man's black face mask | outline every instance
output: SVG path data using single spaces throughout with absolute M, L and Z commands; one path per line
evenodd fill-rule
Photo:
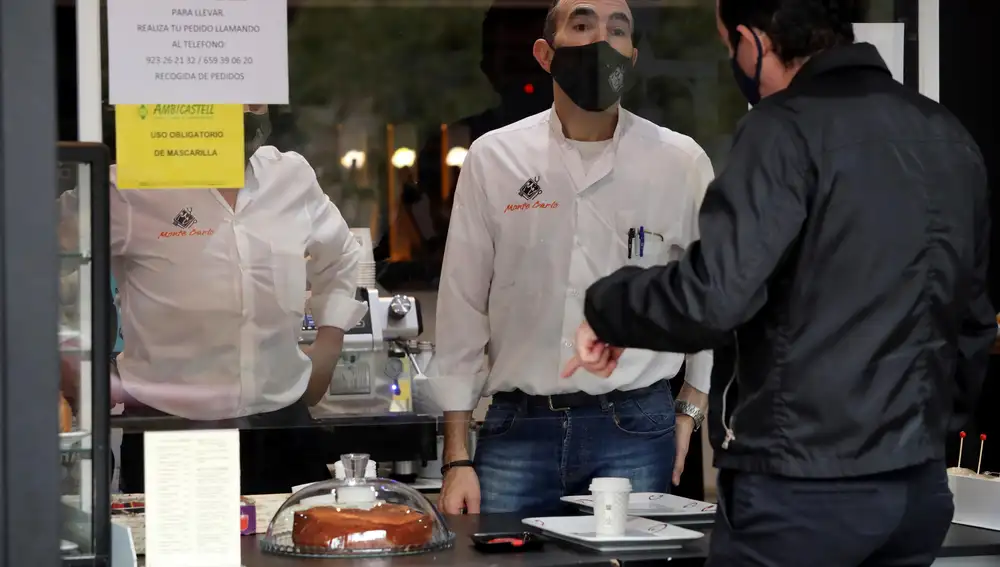
M 619 101 L 624 93 L 631 87 L 634 77 L 634 69 L 631 58 L 620 53 L 606 41 L 579 46 L 556 47 L 550 68 L 553 79 L 575 104 L 586 111 L 597 112 L 606 110 Z
M 732 35 L 733 39 L 733 54 L 730 61 L 733 74 L 738 87 L 743 95 L 751 106 L 757 105 L 761 101 L 760 86 L 762 69 L 763 49 L 761 42 L 756 33 L 753 33 L 757 51 L 757 61 L 754 76 L 747 75 L 739 65 L 737 61 L 738 48 L 741 40 L 741 35 L 737 33 Z

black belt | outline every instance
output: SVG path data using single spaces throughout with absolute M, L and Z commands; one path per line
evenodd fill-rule
M 669 391 L 669 383 L 665 379 L 646 387 L 625 391 L 616 390 L 603 395 L 593 395 L 582 392 L 578 392 L 546 396 L 542 395 L 530 395 L 518 390 L 510 392 L 498 392 L 492 395 L 493 402 L 516 404 L 535 409 L 544 409 L 552 411 L 565 411 L 578 408 L 591 407 L 606 407 L 607 405 L 647 395 L 664 390 Z

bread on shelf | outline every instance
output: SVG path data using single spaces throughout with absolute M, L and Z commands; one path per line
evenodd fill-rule
M 72 408 L 66 399 L 60 394 L 59 412 L 60 420 L 60 432 L 65 433 L 72 431 Z

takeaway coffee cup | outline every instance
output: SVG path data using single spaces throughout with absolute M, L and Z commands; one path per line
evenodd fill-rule
M 596 523 L 596 535 L 608 537 L 620 536 L 624 534 L 631 484 L 629 478 L 594 478 L 591 483 L 590 490 L 594 497 L 594 511 Z

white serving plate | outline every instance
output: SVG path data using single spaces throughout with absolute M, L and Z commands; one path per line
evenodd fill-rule
M 620 536 L 598 536 L 595 532 L 595 516 L 566 516 L 556 517 L 528 518 L 521 521 L 525 524 L 538 529 L 546 535 L 580 544 L 599 551 L 633 550 L 638 551 L 649 549 L 678 548 L 684 543 L 704 537 L 703 533 L 645 518 L 629 517 L 626 522 L 625 533 Z
M 682 519 L 711 521 L 714 517 L 716 510 L 716 504 L 700 501 L 663 493 L 630 493 L 627 515 L 655 518 L 666 518 L 676 521 Z M 565 496 L 561 500 L 578 507 L 587 512 L 593 512 L 593 496 L 589 495 Z

